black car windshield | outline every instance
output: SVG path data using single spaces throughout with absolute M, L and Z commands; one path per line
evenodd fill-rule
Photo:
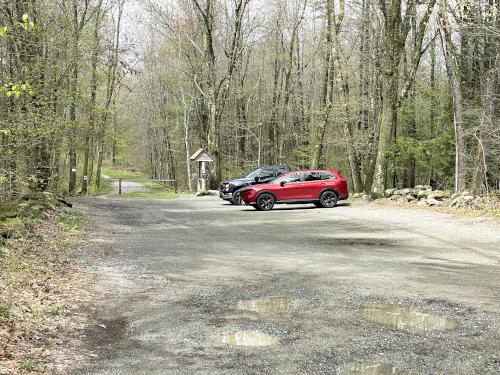
M 263 169 L 264 168 L 260 168 L 252 172 L 248 175 L 247 174 L 246 178 L 252 179 L 259 175 L 259 174 Z

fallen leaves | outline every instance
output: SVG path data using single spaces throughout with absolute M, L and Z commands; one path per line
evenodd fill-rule
M 60 212 L 47 212 L 45 220 L 31 228 L 23 237 L 11 239 L 0 253 L 0 374 L 24 374 L 30 372 L 41 374 L 50 374 L 67 373 L 67 367 L 89 355 L 82 350 L 81 338 L 82 333 L 90 318 L 88 308 L 95 299 L 91 287 L 94 282 L 92 276 L 80 270 L 70 256 L 84 247 L 81 237 L 68 232 L 59 222 Z

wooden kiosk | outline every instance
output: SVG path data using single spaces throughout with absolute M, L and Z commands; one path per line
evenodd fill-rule
M 207 150 L 201 148 L 191 156 L 190 160 L 198 162 L 197 192 L 203 191 L 207 191 L 207 172 L 209 163 L 213 162 L 214 160 Z

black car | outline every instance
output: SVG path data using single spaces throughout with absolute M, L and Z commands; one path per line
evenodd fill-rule
M 248 175 L 246 177 L 222 182 L 219 188 L 219 195 L 221 199 L 228 201 L 236 205 L 241 205 L 241 200 L 240 189 L 246 186 L 267 183 L 284 173 L 289 172 L 291 168 L 287 165 L 275 165 L 271 166 L 262 167 L 252 172 Z

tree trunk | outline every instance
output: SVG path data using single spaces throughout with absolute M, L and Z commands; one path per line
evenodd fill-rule
M 438 19 L 439 21 L 439 28 L 450 90 L 453 101 L 454 127 L 455 131 L 455 191 L 459 192 L 465 190 L 466 185 L 465 176 L 465 141 L 464 139 L 462 99 L 461 83 L 459 73 L 460 72 L 454 46 L 452 42 L 451 30 L 445 7 L 446 0 L 442 0 Z
M 406 137 L 415 140 L 416 138 L 417 132 L 415 114 L 415 93 L 413 89 L 412 89 L 408 97 L 408 104 L 411 109 L 410 111 L 410 117 L 409 121 L 406 125 L 405 134 Z M 405 166 L 403 174 L 403 187 L 408 188 L 413 188 L 415 185 L 416 161 L 414 156 L 411 154 L 405 162 Z
M 494 129 L 495 97 L 498 93 L 498 84 L 499 66 L 500 54 L 498 51 L 492 67 L 487 71 L 484 87 L 484 93 L 482 96 L 482 111 L 481 122 L 479 126 L 478 142 L 476 154 L 475 169 L 473 179 L 473 187 L 475 194 L 484 194 L 489 192 L 488 175 L 488 165 L 487 161 L 489 156 L 491 140 L 489 134 L 492 133 L 491 129 Z
M 382 111 L 380 120 L 379 139 L 377 151 L 377 155 L 375 165 L 375 171 L 372 186 L 372 195 L 374 198 L 383 197 L 385 191 L 387 171 L 387 160 L 385 154 L 386 150 L 391 146 L 396 118 L 396 113 L 395 108 L 397 97 L 397 84 L 394 69 L 393 67 L 388 67 L 383 76 L 382 91 Z
M 276 45 L 275 50 L 275 54 L 273 68 L 273 94 L 271 108 L 271 112 L 270 119 L 268 127 L 269 149 L 268 164 L 276 164 L 278 160 L 278 141 L 277 143 L 278 135 L 278 108 L 280 100 L 280 86 L 281 69 L 279 59 L 278 47 Z
M 100 1 L 96 10 L 94 32 L 93 46 L 94 48 L 92 53 L 91 64 L 90 98 L 90 108 L 89 125 L 87 129 L 85 129 L 84 150 L 84 161 L 82 181 L 82 194 L 88 194 L 88 187 L 91 176 L 89 173 L 89 163 L 91 152 L 92 138 L 95 131 L 96 113 L 97 108 L 96 104 L 97 98 L 97 88 L 98 84 L 97 79 L 97 68 L 99 53 L 99 37 L 100 19 L 101 21 L 100 13 L 102 1 Z
M 310 166 L 311 169 L 319 169 L 323 155 L 324 139 L 333 103 L 334 80 L 333 76 L 334 72 L 333 59 L 334 46 L 333 41 L 333 34 L 337 32 L 334 22 L 334 0 L 327 0 L 327 6 L 326 13 L 327 23 L 326 42 L 325 47 L 326 51 L 325 60 L 325 68 L 323 85 L 322 112 L 319 121 L 314 127 L 312 137 L 312 150 Z
M 77 118 L 76 111 L 78 96 L 78 86 L 79 64 L 78 60 L 79 42 L 79 30 L 75 30 L 72 52 L 73 58 L 71 73 L 71 81 L 70 96 L 71 100 L 70 104 L 69 115 L 71 126 L 69 137 L 69 185 L 68 189 L 70 194 L 74 194 L 76 191 L 77 163 L 76 139 L 77 137 L 77 126 L 76 122 Z M 74 28 L 79 28 L 76 24 Z M 76 18 L 75 22 L 78 22 Z

